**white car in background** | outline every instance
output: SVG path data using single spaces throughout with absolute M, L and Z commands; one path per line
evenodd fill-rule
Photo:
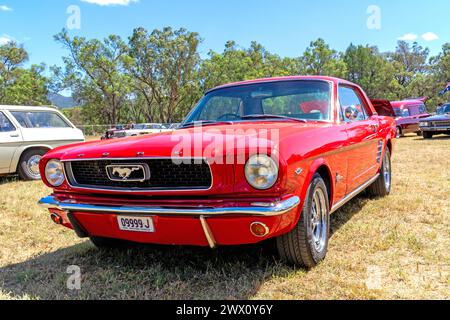
M 82 142 L 86 140 L 81 130 L 77 129 L 64 115 L 54 108 L 40 107 L 5 106 L 0 105 L 0 175 L 18 173 L 23 180 L 40 180 L 39 167 L 39 162 L 42 156 L 50 150 L 57 147 L 73 143 Z
M 114 136 L 115 138 L 119 138 L 137 136 L 150 134 L 154 134 L 164 132 L 165 129 L 162 124 L 136 124 L 132 129 L 128 129 L 114 132 Z

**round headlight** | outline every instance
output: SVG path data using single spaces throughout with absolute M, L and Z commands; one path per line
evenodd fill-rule
M 64 171 L 63 169 L 63 165 L 61 161 L 54 159 L 49 161 L 46 165 L 45 170 L 45 175 L 46 179 L 49 183 L 50 184 L 55 187 L 58 187 L 62 185 L 65 179 Z
M 278 174 L 279 170 L 277 163 L 270 157 L 266 155 L 253 155 L 248 161 L 245 167 L 245 175 L 247 180 L 250 185 L 256 189 L 265 190 L 271 188 L 276 182 L 278 178 Z

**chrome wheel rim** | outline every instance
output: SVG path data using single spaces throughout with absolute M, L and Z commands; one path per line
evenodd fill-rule
M 26 168 L 28 175 L 34 179 L 38 179 L 40 178 L 39 165 L 39 161 L 41 160 L 42 156 L 38 155 L 33 155 L 35 156 L 30 157 L 27 162 L 26 164 Z
M 326 245 L 328 233 L 328 214 L 327 210 L 325 193 L 321 188 L 317 188 L 314 194 L 312 199 L 311 218 L 311 230 L 314 249 L 318 252 L 322 252 Z
M 386 190 L 390 190 L 391 184 L 391 166 L 389 157 L 387 151 L 385 154 L 384 161 L 383 172 Z

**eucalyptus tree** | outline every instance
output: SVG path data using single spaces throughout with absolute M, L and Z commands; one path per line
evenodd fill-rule
M 124 73 L 123 64 L 123 59 L 127 51 L 126 43 L 118 36 L 114 35 L 109 36 L 103 40 L 94 39 L 88 40 L 83 37 L 70 37 L 65 29 L 53 38 L 69 51 L 69 55 L 63 58 L 65 68 L 57 67 L 53 68 L 54 76 L 58 89 L 70 89 L 74 95 L 75 99 L 88 108 L 93 108 L 99 113 L 99 117 L 103 119 L 103 122 L 108 122 L 114 124 L 120 121 L 120 110 L 127 102 L 132 92 L 131 89 L 132 79 Z

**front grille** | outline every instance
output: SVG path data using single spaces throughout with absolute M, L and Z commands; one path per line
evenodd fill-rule
M 438 122 L 434 122 L 432 123 L 434 127 L 449 127 L 450 125 L 450 121 L 436 121 Z
M 204 161 L 196 161 L 202 163 L 197 163 L 193 160 L 188 163 L 176 164 L 170 159 L 135 159 L 131 160 L 94 160 L 66 162 L 65 167 L 69 181 L 72 186 L 99 189 L 143 190 L 168 190 L 191 189 L 197 189 L 201 190 L 210 188 L 212 184 L 212 176 L 209 164 Z M 137 164 L 144 164 L 148 165 L 150 169 L 150 179 L 145 181 L 112 181 L 108 176 L 107 167 L 112 165 Z

